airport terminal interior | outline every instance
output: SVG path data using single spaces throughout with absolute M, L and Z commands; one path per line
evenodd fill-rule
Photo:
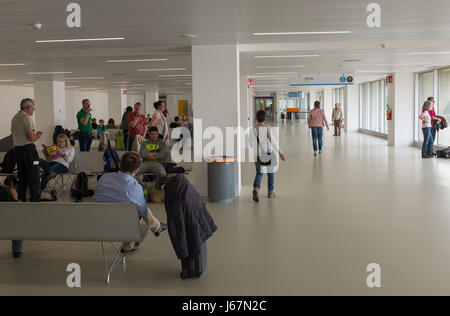
M 22 182 L 30 184 L 26 194 L 33 200 L 32 173 L 49 182 L 42 192 L 58 199 L 51 202 L 0 202 L 0 295 L 107 295 L 220 296 L 381 295 L 449 295 L 450 237 L 450 215 L 448 211 L 450 178 L 450 126 L 450 2 L 446 0 L 275 0 L 72 0 L 0 0 L 0 163 L 12 149 L 18 165 L 10 171 L 0 170 L 0 182 L 6 193 L 20 191 Z M 136 185 L 135 197 L 144 193 L 149 210 L 169 229 L 149 232 L 143 240 L 123 240 L 132 232 L 142 238 L 134 201 L 120 202 L 114 199 L 126 190 L 115 176 L 125 173 L 126 159 L 143 158 L 141 171 L 152 156 L 146 139 L 165 146 L 170 162 L 150 160 L 165 169 L 163 178 L 153 173 L 125 175 Z M 257 154 L 256 164 L 265 171 L 259 188 L 255 183 L 255 160 L 251 160 L 251 134 L 261 130 L 262 114 L 271 137 L 257 138 L 257 148 L 267 141 L 275 168 L 265 166 Z M 48 173 L 36 157 L 26 159 L 35 148 L 41 160 L 68 159 L 65 152 L 55 158 L 50 147 L 67 138 L 75 156 L 64 172 Z M 177 245 L 185 233 L 190 262 L 202 271 L 185 279 Z M 72 194 L 83 171 L 92 194 L 76 203 Z M 200 230 L 202 249 L 193 254 L 192 230 Z M 11 251 L 11 239 L 24 239 L 23 249 Z M 141 150 L 123 145 L 125 133 Z M 19 143 L 20 130 L 30 125 L 25 142 Z M 101 201 L 101 192 L 109 179 L 115 179 Z M 186 180 L 186 187 L 173 191 L 175 181 Z M 87 136 L 93 140 L 89 151 L 81 148 Z M 120 160 L 120 171 L 106 168 L 116 163 L 115 152 Z M 120 242 L 141 242 L 130 251 Z M 124 213 L 116 205 L 132 204 Z M 268 180 L 273 173 L 274 188 L 268 188 Z M 183 153 L 184 161 L 176 160 L 176 153 Z M 181 140 L 177 126 L 185 127 Z M 166 197 L 158 201 L 157 193 Z

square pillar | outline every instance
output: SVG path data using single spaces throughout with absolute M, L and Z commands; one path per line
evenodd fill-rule
M 53 144 L 53 135 L 55 126 L 60 125 L 65 128 L 65 116 L 66 106 L 65 87 L 65 83 L 61 81 L 39 81 L 34 84 L 36 106 L 35 119 L 35 129 L 43 132 L 44 133 L 39 142 L 39 144 L 44 144 L 49 145 Z
M 159 93 L 157 89 L 153 88 L 149 89 L 150 88 L 147 88 L 145 94 L 145 110 L 146 114 L 150 113 L 151 115 L 155 110 L 153 104 L 158 101 L 159 101 Z M 131 103 L 130 106 L 132 106 Z
M 116 125 L 120 125 L 123 113 L 125 112 L 127 105 L 128 107 L 127 100 L 127 90 L 122 88 L 117 88 L 113 89 L 108 89 L 108 100 L 109 120 L 110 118 L 114 119 Z
M 405 146 L 411 146 L 414 142 L 414 135 L 415 131 L 414 127 L 415 117 L 415 82 L 413 73 L 395 73 L 393 76 L 393 83 L 387 83 L 388 87 L 388 103 L 392 111 L 392 120 L 388 122 L 388 145 L 396 147 Z
M 241 124 L 240 119 L 240 89 L 239 52 L 237 45 L 204 45 L 204 46 L 192 46 L 193 96 L 194 134 L 195 139 L 194 152 L 194 156 L 196 161 L 202 160 L 202 163 L 196 162 L 194 168 L 191 179 L 193 183 L 202 195 L 207 195 L 207 165 L 203 159 L 202 148 L 208 141 L 197 142 L 200 133 L 209 127 L 217 127 L 222 130 L 225 139 L 226 135 L 226 127 L 238 128 Z M 239 162 L 235 174 L 235 191 L 237 196 L 240 195 L 241 187 L 241 170 Z M 238 159 L 240 158 L 240 134 L 234 139 L 234 151 Z M 197 124 L 197 119 L 201 119 L 202 125 L 202 131 Z M 223 152 L 226 153 L 226 147 Z M 224 138 L 224 146 L 226 143 Z

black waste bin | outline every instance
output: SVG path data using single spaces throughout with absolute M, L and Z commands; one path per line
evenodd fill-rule
M 220 203 L 229 203 L 233 202 L 236 196 L 235 193 L 235 171 L 237 159 L 233 157 L 218 157 L 210 159 L 208 163 L 208 197 L 211 202 Z

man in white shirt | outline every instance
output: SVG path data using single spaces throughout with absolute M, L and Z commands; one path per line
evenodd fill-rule
M 340 108 L 340 103 L 336 103 L 335 105 L 335 109 L 333 109 L 332 118 L 334 125 L 334 130 L 335 132 L 333 136 L 340 136 L 341 134 L 341 127 L 343 116 L 342 110 Z

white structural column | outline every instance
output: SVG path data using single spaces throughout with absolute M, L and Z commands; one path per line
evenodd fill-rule
M 195 120 L 201 119 L 201 126 L 194 120 L 194 134 L 195 140 L 199 139 L 200 134 L 209 127 L 217 127 L 221 129 L 224 136 L 226 136 L 226 128 L 231 127 L 236 128 L 240 126 L 239 52 L 237 45 L 220 45 L 214 46 L 208 45 L 192 47 L 193 92 L 193 114 Z M 202 195 L 207 195 L 207 164 L 204 162 L 195 164 L 191 179 L 196 187 Z M 237 195 L 240 195 L 241 185 L 241 171 L 239 162 L 235 175 L 235 190 Z M 202 147 L 210 141 L 208 140 L 199 143 L 195 142 L 194 155 L 197 162 L 202 157 Z M 235 137 L 234 148 L 235 153 L 240 154 L 240 135 Z M 228 143 L 224 139 L 224 144 Z M 226 153 L 226 147 L 223 152 Z
M 250 125 L 250 107 L 249 109 L 250 103 L 250 99 L 249 101 L 250 94 L 250 90 L 248 84 L 247 77 L 245 76 L 241 76 L 240 79 L 240 118 L 241 126 L 245 129 L 249 127 Z M 245 143 L 240 145 L 245 146 Z
M 153 104 L 159 100 L 159 93 L 157 89 L 153 88 L 147 88 L 145 94 L 145 112 L 148 113 L 152 114 L 155 110 Z
M 414 90 L 415 86 L 414 75 L 413 73 L 395 73 L 393 76 L 393 82 L 388 84 L 388 103 L 392 111 L 392 120 L 388 122 L 388 145 L 397 147 L 402 146 L 409 146 L 413 144 L 414 140 L 414 117 L 415 113 L 414 109 L 415 105 L 414 98 Z
M 334 107 L 333 102 L 333 89 L 331 88 L 325 88 L 323 94 L 323 101 L 322 108 L 324 109 L 326 117 L 330 125 L 332 124 L 331 119 L 333 108 Z
M 360 114 L 359 115 L 360 108 L 359 87 L 358 83 L 350 86 L 346 86 L 344 90 L 344 126 L 345 132 L 356 132 L 359 130 L 359 126 Z
M 36 110 L 35 115 L 35 129 L 44 133 L 39 143 L 49 145 L 54 143 L 52 138 L 55 126 L 58 125 L 65 126 L 65 114 L 66 106 L 65 87 L 65 83 L 61 81 L 39 81 L 41 82 L 36 82 L 34 87 L 35 91 Z
M 127 101 L 127 93 L 126 89 L 120 88 L 108 89 L 108 103 L 109 117 L 115 120 L 116 125 L 120 125 L 121 120 L 127 106 L 128 106 Z

